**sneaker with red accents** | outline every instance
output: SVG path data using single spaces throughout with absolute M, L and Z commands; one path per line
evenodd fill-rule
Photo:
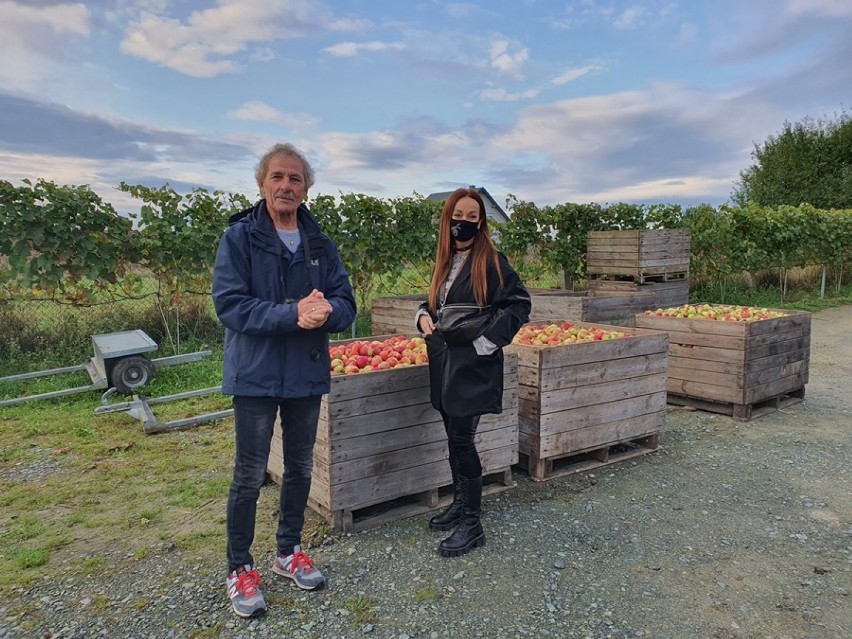
M 273 563 L 272 569 L 274 573 L 292 579 L 299 588 L 306 590 L 311 590 L 322 588 L 326 582 L 324 575 L 313 565 L 313 561 L 302 551 L 300 546 L 296 545 L 292 554 L 287 555 L 279 554 Z
M 226 583 L 233 610 L 236 615 L 245 618 L 260 616 L 266 612 L 266 605 L 265 600 L 259 588 L 261 578 L 258 572 L 248 564 L 230 573 L 226 579 Z

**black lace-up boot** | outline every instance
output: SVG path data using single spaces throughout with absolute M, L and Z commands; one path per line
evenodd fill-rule
M 485 545 L 485 536 L 481 523 L 481 511 L 482 477 L 468 479 L 460 476 L 461 492 L 463 503 L 463 510 L 460 522 L 451 536 L 439 543 L 439 551 L 442 556 L 449 557 L 454 557 L 463 555 L 478 547 Z

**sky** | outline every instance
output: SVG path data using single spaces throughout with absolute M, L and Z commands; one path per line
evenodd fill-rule
M 72 185 L 86 184 L 120 211 L 138 210 L 139 203 L 116 189 L 120 182 L 158 187 L 167 183 L 182 193 L 196 187 L 258 196 L 253 170 L 260 156 L 275 142 L 292 142 L 306 154 L 318 177 L 309 195 L 359 193 L 384 199 L 429 194 L 468 185 L 484 187 L 501 206 L 509 195 L 542 206 L 569 202 L 715 204 L 727 202 L 741 171 L 751 164 L 753 148 L 781 130 L 785 122 L 836 118 L 852 101 L 852 0 L 480 0 L 461 3 L 433 0 L 0 0 L 0 178 L 16 184 L 27 177 Z

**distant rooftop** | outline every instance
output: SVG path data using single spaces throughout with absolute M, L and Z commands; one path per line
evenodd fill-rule
M 486 206 L 486 213 L 489 219 L 501 224 L 509 221 L 509 217 L 502 208 L 484 187 L 476 187 L 474 184 L 469 187 L 475 189 L 483 199 Z M 439 192 L 428 195 L 426 199 L 436 201 L 444 202 L 455 189 L 453 191 Z

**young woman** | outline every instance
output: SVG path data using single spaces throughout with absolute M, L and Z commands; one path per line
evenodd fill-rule
M 449 459 L 454 485 L 454 500 L 448 508 L 430 520 L 430 528 L 437 531 L 455 529 L 453 533 L 439 544 L 439 552 L 446 557 L 460 556 L 486 543 L 480 517 L 482 486 L 482 468 L 474 439 L 480 415 L 502 412 L 503 374 L 503 347 L 509 344 L 519 329 L 528 319 L 531 308 L 530 297 L 519 277 L 503 255 L 495 249 L 489 234 L 484 202 L 474 188 L 461 188 L 450 194 L 441 214 L 435 263 L 428 300 L 417 312 L 416 326 L 427 338 L 432 406 L 441 413 L 448 439 Z M 442 336 L 440 320 L 444 306 L 461 304 L 483 308 L 488 318 L 481 330 L 460 343 L 447 328 Z

